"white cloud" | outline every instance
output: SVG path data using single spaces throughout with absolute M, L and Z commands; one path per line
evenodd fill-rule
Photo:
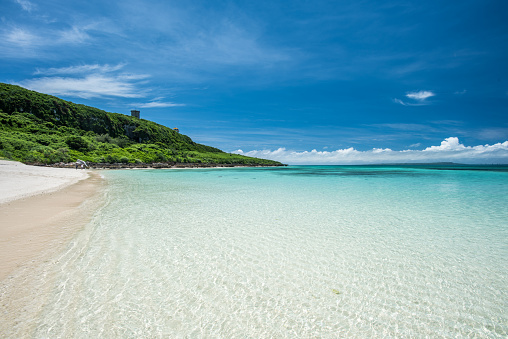
M 399 123 L 385 123 L 381 124 L 374 124 L 370 126 L 378 127 L 382 129 L 386 129 L 386 128 L 404 131 L 420 131 L 425 130 L 427 131 L 432 128 L 431 126 L 424 124 Z
M 86 99 L 110 96 L 128 98 L 135 98 L 144 97 L 144 94 L 138 90 L 135 83 L 130 82 L 121 76 L 94 74 L 78 78 L 64 77 L 45 77 L 22 81 L 18 84 L 29 89 L 48 94 L 60 96 L 70 96 L 84 98 Z
M 440 146 L 432 146 L 427 148 L 423 150 L 423 152 L 444 151 L 457 151 L 466 149 L 466 147 L 462 144 L 460 144 L 459 139 L 456 137 L 449 137 L 442 141 Z
M 55 47 L 65 45 L 82 43 L 90 38 L 85 31 L 75 28 L 65 31 L 52 31 L 43 29 L 37 30 L 29 29 L 22 27 L 2 27 L 0 30 L 0 55 L 12 58 L 40 58 L 54 52 Z
M 410 92 L 406 94 L 406 97 L 416 100 L 421 101 L 425 100 L 430 97 L 435 96 L 435 93 L 434 93 L 430 91 L 419 91 L 415 92 Z
M 86 31 L 86 30 L 87 29 L 75 26 L 71 28 L 71 29 L 59 32 L 60 37 L 58 42 L 63 43 L 79 44 L 91 39 L 91 38 Z
M 16 0 L 16 1 L 22 8 L 24 10 L 28 12 L 29 12 L 33 11 L 31 10 L 37 7 L 31 2 L 27 0 Z
M 48 75 L 85 74 L 93 72 L 98 73 L 105 73 L 114 72 L 119 70 L 123 68 L 126 64 L 120 64 L 112 66 L 107 64 L 103 65 L 95 64 L 89 65 L 84 65 L 64 67 L 60 68 L 38 69 L 37 68 L 33 75 Z
M 150 75 L 140 74 L 118 73 L 126 64 L 109 65 L 90 64 L 58 68 L 38 69 L 33 74 L 44 76 L 22 81 L 18 85 L 47 94 L 85 98 L 86 99 L 111 96 L 115 97 L 132 98 L 140 98 L 146 96 L 146 91 L 140 91 L 138 87 Z
M 394 101 L 394 102 L 402 105 L 407 106 L 408 104 L 399 99 L 396 98 L 392 100 Z
M 5 36 L 5 41 L 13 45 L 17 45 L 21 47 L 28 47 L 34 45 L 38 45 L 40 40 L 38 36 L 26 30 L 19 28 L 15 28 L 8 32 Z
M 392 152 L 392 150 L 388 148 L 384 149 L 380 148 L 373 148 L 372 151 L 375 154 L 377 154 L 385 152 Z
M 18 27 L 13 27 L 8 25 L 0 26 L 0 58 L 3 57 L 19 59 L 30 58 L 39 58 L 42 56 L 37 52 L 45 47 L 49 43 L 47 38 L 41 33 Z
M 32 22 L 11 23 L 7 23 L 0 27 L 0 56 L 4 56 L 14 58 L 35 58 L 39 59 L 53 56 L 57 52 L 60 56 L 65 55 L 67 51 L 65 48 L 73 48 L 82 44 L 93 41 L 93 36 L 88 32 L 106 32 L 110 30 L 108 24 L 103 22 L 94 22 L 86 24 L 82 23 L 74 24 L 65 24 L 66 29 L 55 29 L 46 22 L 35 27 Z M 40 17 L 32 19 L 36 23 L 42 19 Z
M 131 105 L 141 108 L 155 108 L 172 107 L 185 106 L 185 104 L 181 104 L 170 102 L 155 101 L 151 101 L 147 103 L 135 103 Z
M 478 134 L 479 138 L 489 140 L 498 140 L 508 138 L 508 127 L 495 127 L 493 128 L 485 128 L 478 131 Z
M 413 92 L 408 92 L 405 96 L 410 99 L 412 100 L 410 101 L 404 101 L 400 99 L 397 98 L 393 99 L 394 102 L 405 106 L 419 106 L 428 105 L 427 99 L 436 95 L 434 92 L 430 91 L 417 91 Z
M 201 55 L 203 59 L 217 64 L 239 65 L 277 63 L 289 60 L 289 56 L 285 53 L 268 47 L 261 44 L 262 40 L 260 39 L 252 32 L 232 23 L 230 20 L 225 20 L 211 33 L 199 36 L 199 41 L 194 41 L 194 48 L 199 46 Z
M 465 146 L 459 142 L 459 139 L 455 137 L 450 137 L 441 142 L 441 146 L 434 146 L 428 147 L 422 150 L 410 150 L 394 151 L 390 149 L 383 149 L 377 148 L 367 151 L 359 151 L 353 148 L 342 149 L 333 151 L 319 151 L 315 150 L 301 152 L 288 150 L 285 148 L 280 148 L 274 151 L 268 150 L 257 150 L 246 152 L 239 150 L 232 152 L 238 154 L 275 160 L 289 164 L 356 164 L 391 163 L 447 162 L 478 163 L 508 163 L 508 141 L 491 145 Z
M 148 33 L 146 38 L 138 42 L 142 49 L 154 49 L 158 52 L 143 57 L 152 58 L 154 63 L 158 63 L 160 59 L 169 61 L 174 73 L 179 76 L 203 78 L 208 74 L 220 70 L 221 74 L 231 66 L 248 67 L 253 67 L 257 70 L 264 68 L 270 68 L 276 65 L 284 65 L 295 57 L 296 51 L 274 44 L 270 44 L 264 37 L 265 32 L 264 23 L 260 22 L 258 17 L 247 15 L 240 9 L 235 6 L 229 6 L 223 11 L 217 11 L 210 8 L 203 8 L 198 11 L 188 6 L 169 5 L 165 2 L 143 6 L 127 1 L 121 5 L 133 29 Z M 155 34 L 154 38 L 149 38 L 151 34 Z

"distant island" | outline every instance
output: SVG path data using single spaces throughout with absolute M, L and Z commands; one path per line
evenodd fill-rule
M 254 166 L 284 166 L 280 162 L 227 153 L 213 147 L 195 143 L 192 139 L 178 131 L 145 119 L 139 119 L 139 111 L 134 111 L 132 116 L 108 112 L 92 107 L 63 100 L 57 97 L 32 91 L 15 85 L 0 83 L 0 158 L 11 159 L 34 165 L 49 165 L 63 167 L 70 166 L 79 159 L 87 162 L 90 167 L 101 168 L 119 168 L 152 167 L 160 168 L 177 167 Z

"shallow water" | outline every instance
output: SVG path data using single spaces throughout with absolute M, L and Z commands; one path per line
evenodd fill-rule
M 42 308 L 30 322 L 32 326 L 18 329 L 20 334 L 38 338 L 75 337 L 120 337 L 124 338 L 155 337 L 257 338 L 416 337 L 506 337 L 508 332 L 508 172 L 506 168 L 452 168 L 448 166 L 303 166 L 267 169 L 260 168 L 114 171 L 104 173 L 109 183 L 107 202 L 84 231 L 77 235 L 65 253 L 51 263 L 44 284 L 50 284 Z

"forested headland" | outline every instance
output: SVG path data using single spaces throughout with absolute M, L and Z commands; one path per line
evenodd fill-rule
M 14 85 L 0 83 L 0 157 L 19 161 L 30 164 L 59 165 L 68 164 L 80 159 L 85 161 L 96 167 L 133 167 L 145 167 L 151 165 L 155 167 L 190 166 L 282 166 L 280 162 L 227 153 L 213 147 L 197 143 L 187 136 L 165 126 L 147 120 L 116 113 L 107 112 L 97 108 L 71 102 L 49 95 L 36 92 Z

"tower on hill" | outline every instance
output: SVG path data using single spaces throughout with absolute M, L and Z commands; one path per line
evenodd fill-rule
M 131 116 L 133 117 L 140 118 L 140 111 L 138 110 L 131 110 Z

